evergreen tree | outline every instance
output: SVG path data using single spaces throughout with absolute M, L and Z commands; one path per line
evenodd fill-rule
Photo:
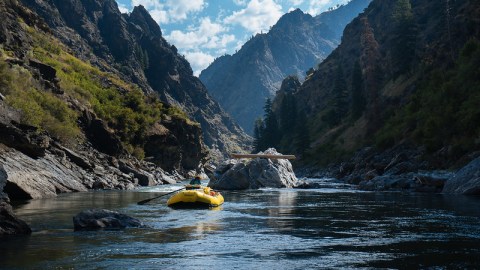
M 287 93 L 283 99 L 281 103 L 280 110 L 280 129 L 282 136 L 286 136 L 291 135 L 295 127 L 296 123 L 297 114 L 296 103 L 295 98 L 292 93 Z
M 358 61 L 356 61 L 353 68 L 352 83 L 352 114 L 351 116 L 353 121 L 354 121 L 361 117 L 365 109 L 366 105 L 366 101 L 364 93 L 364 86 L 363 77 L 360 65 Z
M 394 78 L 410 70 L 412 62 L 415 56 L 415 46 L 417 33 L 417 29 L 413 14 L 412 8 L 409 0 L 397 0 L 392 16 L 394 24 L 391 58 L 392 58 L 392 71 Z
M 254 129 L 254 153 L 257 153 L 263 150 L 265 150 L 264 145 L 263 139 L 264 129 L 264 123 L 262 118 L 258 118 L 255 122 Z
M 296 152 L 302 155 L 308 150 L 310 146 L 310 142 L 309 129 L 307 123 L 307 117 L 304 111 L 301 111 L 298 115 L 298 119 L 297 124 L 295 130 L 295 141 L 294 139 L 295 148 Z
M 333 91 L 335 96 L 332 103 L 332 107 L 330 111 L 328 111 L 326 115 L 322 117 L 322 120 L 325 121 L 332 127 L 340 123 L 342 119 L 348 110 L 348 97 L 349 95 L 347 85 L 344 76 L 343 70 L 340 65 L 337 70 L 335 82 Z
M 269 97 L 266 101 L 264 108 L 265 112 L 265 119 L 264 117 L 265 127 L 263 136 L 266 148 L 271 147 L 278 147 L 278 144 L 280 140 L 280 134 L 277 117 L 276 116 L 272 109 L 272 102 L 270 98 Z

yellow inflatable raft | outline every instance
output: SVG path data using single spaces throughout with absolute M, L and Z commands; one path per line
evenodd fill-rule
M 224 200 L 223 196 L 218 192 L 213 191 L 208 187 L 197 185 L 187 185 L 185 190 L 180 191 L 172 196 L 167 202 L 168 206 L 176 208 L 202 208 L 215 207 L 223 204 Z

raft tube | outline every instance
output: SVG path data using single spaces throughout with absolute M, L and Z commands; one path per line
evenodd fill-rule
M 224 200 L 223 196 L 218 192 L 212 191 L 209 187 L 197 186 L 193 186 L 187 185 L 185 190 L 180 191 L 172 196 L 167 202 L 167 206 L 175 208 L 207 208 L 219 206 L 223 204 Z

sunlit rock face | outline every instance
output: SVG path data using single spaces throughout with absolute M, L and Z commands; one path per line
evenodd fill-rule
M 448 180 L 445 185 L 443 191 L 445 193 L 457 194 L 474 195 L 480 195 L 480 158 L 477 158 L 461 169 L 455 174 L 455 176 Z
M 215 189 L 226 190 L 257 189 L 263 187 L 284 188 L 290 188 L 296 186 L 298 182 L 298 180 L 293 171 L 292 164 L 287 159 L 276 159 L 257 158 L 245 162 L 241 161 L 231 160 L 220 166 L 216 171 L 217 179 L 211 179 L 209 186 Z M 281 155 L 273 147 L 257 154 Z

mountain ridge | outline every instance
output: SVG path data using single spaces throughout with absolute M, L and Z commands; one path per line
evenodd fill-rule
M 331 30 L 329 26 L 321 21 L 318 16 L 314 17 L 297 9 L 282 16 L 276 24 L 266 33 L 258 34 L 245 43 L 240 50 L 233 55 L 219 57 L 211 65 L 201 72 L 199 77 L 212 95 L 248 133 L 252 133 L 255 119 L 263 114 L 263 106 L 267 98 L 271 98 L 280 87 L 283 79 L 288 75 L 296 75 L 303 79 L 306 70 L 314 67 L 334 49 L 340 41 L 340 36 Z M 369 1 L 365 0 L 354 0 L 346 6 L 351 13 L 349 18 L 353 18 Z M 344 12 L 344 6 L 331 12 Z
M 246 143 L 249 139 L 238 126 L 209 95 L 203 84 L 194 76 L 191 67 L 185 58 L 179 55 L 174 45 L 170 45 L 162 36 L 162 31 L 143 6 L 137 7 L 129 14 L 121 14 L 115 0 L 101 1 L 56 1 L 23 1 L 24 4 L 37 13 L 44 19 L 57 37 L 72 48 L 78 56 L 108 71 L 121 74 L 128 80 L 140 86 L 145 93 L 154 92 L 159 93 L 161 100 L 169 104 L 178 106 L 202 126 L 203 136 L 206 144 L 216 155 L 248 147 Z

